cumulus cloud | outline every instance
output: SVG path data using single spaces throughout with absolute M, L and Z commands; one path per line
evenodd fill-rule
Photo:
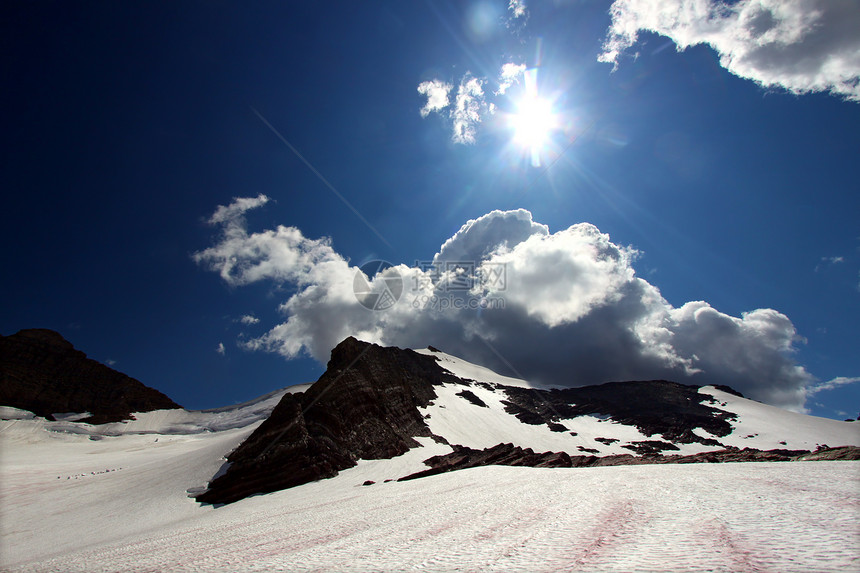
M 637 276 L 633 266 L 638 254 L 634 248 L 617 244 L 592 224 L 580 223 L 553 233 L 525 210 L 495 211 L 465 223 L 426 264 L 395 266 L 381 274 L 356 281 L 377 291 L 388 287 L 394 275 L 402 280 L 402 295 L 387 310 L 373 311 L 361 305 L 352 288 L 360 271 L 332 249 L 328 239 L 308 239 L 294 226 L 249 233 L 239 199 L 216 212 L 234 214 L 217 222 L 222 231 L 213 246 L 193 255 L 196 262 L 215 272 L 232 286 L 267 280 L 290 284 L 292 294 L 278 307 L 285 320 L 258 338 L 240 341 L 246 348 L 277 352 L 289 359 L 306 353 L 324 364 L 336 344 L 349 335 L 381 344 L 416 348 L 431 345 L 511 375 L 509 366 L 534 383 L 571 386 L 621 380 L 665 378 L 693 384 L 728 384 L 752 398 L 801 411 L 808 396 L 825 388 L 794 359 L 795 346 L 802 341 L 789 318 L 773 309 L 755 309 L 736 318 L 698 300 L 675 308 L 665 300 L 657 287 Z
M 264 205 L 269 199 L 262 194 L 255 199 L 237 198 L 229 206 L 220 206 L 209 220 L 210 224 L 221 226 L 221 240 L 214 246 L 191 255 L 194 261 L 220 273 L 224 281 L 233 286 L 245 285 L 267 279 L 282 282 L 291 282 L 301 286 L 313 283 L 321 272 L 338 265 L 346 265 L 345 261 L 332 250 L 328 239 L 307 240 L 297 228 L 280 226 L 275 229 L 248 235 L 244 215 L 246 211 Z
M 721 65 L 737 76 L 752 80 L 763 86 L 783 88 L 793 93 L 830 92 L 853 101 L 860 101 L 860 12 L 860 4 L 852 0 L 742 0 L 730 3 L 713 0 L 615 0 L 611 7 L 612 23 L 599 60 L 617 65 L 623 52 L 636 44 L 640 30 L 652 32 L 671 38 L 679 50 L 700 44 L 707 44 L 719 53 Z
M 243 315 L 239 320 L 242 324 L 249 325 L 253 325 L 259 323 L 260 321 L 258 318 L 252 315 Z
M 449 94 L 452 89 L 452 85 L 437 79 L 422 82 L 416 90 L 421 94 L 427 97 L 427 103 L 421 108 L 420 113 L 422 117 L 426 117 L 432 112 L 437 112 L 445 108 L 449 105 Z
M 225 355 L 226 351 L 225 347 L 223 343 L 224 342 L 219 342 L 219 343 L 216 348 L 216 352 L 221 355 Z

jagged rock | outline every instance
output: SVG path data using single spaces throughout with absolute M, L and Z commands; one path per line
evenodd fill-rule
M 87 357 L 85 353 L 77 350 L 57 332 L 45 329 L 28 329 L 9 336 L 0 336 L 0 404 L 27 410 L 52 420 L 52 413 L 89 412 L 91 416 L 78 421 L 96 424 L 119 421 L 132 418 L 132 413 L 181 407 L 165 395 L 120 372 Z
M 354 466 L 357 459 L 379 459 L 397 456 L 418 445 L 413 437 L 432 435 L 418 409 L 427 406 L 436 396 L 434 385 L 461 382 L 438 365 L 437 358 L 399 349 L 361 342 L 350 336 L 333 350 L 325 374 L 303 394 L 286 394 L 269 418 L 226 458 L 231 465 L 225 473 L 211 482 L 207 491 L 197 496 L 198 501 L 216 504 L 231 503 L 252 494 L 270 492 L 333 476 L 341 470 Z

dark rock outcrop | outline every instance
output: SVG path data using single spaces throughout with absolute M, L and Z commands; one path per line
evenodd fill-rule
M 632 451 L 639 455 L 650 456 L 659 455 L 666 450 L 680 450 L 677 446 L 669 442 L 657 440 L 646 440 L 644 441 L 638 441 L 623 445 L 621 447 Z
M 480 450 L 454 445 L 454 451 L 448 454 L 432 457 L 424 461 L 429 469 L 402 477 L 397 481 L 406 481 L 462 469 L 493 465 L 572 468 L 651 464 L 716 463 L 783 461 L 834 460 L 860 459 L 860 448 L 850 446 L 823 450 L 813 453 L 803 450 L 760 450 L 749 448 L 740 449 L 732 448 L 683 456 L 679 455 L 636 456 L 629 454 L 598 456 L 569 455 L 563 452 L 550 452 L 538 453 L 507 443 Z
M 562 419 L 586 415 L 604 416 L 621 423 L 635 426 L 646 436 L 659 435 L 669 441 L 683 443 L 697 442 L 712 445 L 721 445 L 713 440 L 700 437 L 691 430 L 695 428 L 702 428 L 717 436 L 727 436 L 733 429 L 729 422 L 734 415 L 707 405 L 708 395 L 698 393 L 699 387 L 661 380 L 654 381 L 616 382 L 584 387 L 535 391 L 530 389 L 507 387 L 508 400 L 504 402 L 506 411 L 514 415 L 522 422 L 534 425 L 557 422 Z
M 826 448 L 803 454 L 796 458 L 797 461 L 821 461 L 844 460 L 860 460 L 860 447 L 852 446 L 841 446 L 843 447 Z
M 45 329 L 28 329 L 9 336 L 0 336 L 0 405 L 16 407 L 50 419 L 54 413 L 89 412 L 92 416 L 78 421 L 94 424 L 113 422 L 131 418 L 133 412 L 144 412 L 159 409 L 172 409 L 181 407 L 165 395 L 120 372 L 87 357 L 85 353 L 77 350 L 57 332 Z
M 485 403 L 477 396 L 472 392 L 468 390 L 463 390 L 459 392 L 458 391 L 457 395 L 464 398 L 473 404 L 480 407 L 488 408 L 487 404 Z
M 334 349 L 326 371 L 304 394 L 286 394 L 268 419 L 226 458 L 231 464 L 225 473 L 211 482 L 208 490 L 195 497 L 200 502 L 216 504 L 230 503 L 253 494 L 270 492 L 333 476 L 341 470 L 354 466 L 357 459 L 379 459 L 397 456 L 418 445 L 413 437 L 432 435 L 418 409 L 427 406 L 436 396 L 433 386 L 444 383 L 461 381 L 440 367 L 436 358 L 397 348 L 389 348 L 363 342 L 349 337 Z

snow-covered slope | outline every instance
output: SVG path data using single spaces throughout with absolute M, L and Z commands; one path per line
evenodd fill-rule
M 226 571 L 365 570 L 612 571 L 757 571 L 847 571 L 860 565 L 860 541 L 856 535 L 860 502 L 860 462 L 759 463 L 633 466 L 570 469 L 480 467 L 401 483 L 396 479 L 426 469 L 423 459 L 451 453 L 454 448 L 428 437 L 415 438 L 420 446 L 390 460 L 362 460 L 336 477 L 218 507 L 199 503 L 188 497 L 224 469 L 224 457 L 258 427 L 285 392 L 304 391 L 307 386 L 289 388 L 241 405 L 206 411 L 154 411 L 126 423 L 95 426 L 73 422 L 49 422 L 19 410 L 0 408 L 0 569 L 7 571 Z M 565 431 L 555 431 L 545 423 L 526 424 L 506 409 L 509 388 L 529 389 L 530 385 L 441 353 L 433 353 L 444 367 L 467 381 L 434 386 L 436 398 L 420 411 L 432 433 L 456 444 L 479 449 L 506 442 L 536 451 L 631 453 L 624 445 L 661 438 L 598 414 L 557 419 Z M 818 446 L 860 445 L 860 424 L 801 416 L 707 387 L 699 389 L 711 406 L 736 415 L 729 435 L 715 436 L 699 428 L 697 434 L 731 447 L 814 449 Z M 692 442 L 667 453 L 692 453 L 722 447 Z
M 224 463 L 224 457 L 252 432 L 268 415 L 283 395 L 305 390 L 309 384 L 279 390 L 244 404 L 208 411 L 164 410 L 136 414 L 136 421 L 99 425 L 70 422 L 51 422 L 25 411 L 7 407 L 0 410 L 0 564 L 64 553 L 179 521 L 200 513 L 198 505 L 188 498 L 187 490 L 202 489 Z
M 559 417 L 556 421 L 568 431 L 553 431 L 547 424 L 526 424 L 505 409 L 510 400 L 505 387 L 532 388 L 530 382 L 500 375 L 491 370 L 438 351 L 422 350 L 418 353 L 436 357 L 442 367 L 469 383 L 467 389 L 472 396 L 465 396 L 462 384 L 446 384 L 435 388 L 438 398 L 421 411 L 432 432 L 447 439 L 451 443 L 478 449 L 488 448 L 501 443 L 509 443 L 538 452 L 565 452 L 572 455 L 587 453 L 598 455 L 630 454 L 636 442 L 664 439 L 659 435 L 647 435 L 634 425 L 620 423 L 600 413 L 569 418 Z M 737 396 L 707 385 L 698 391 L 706 397 L 706 405 L 730 414 L 731 434 L 720 437 L 700 428 L 692 430 L 700 437 L 717 441 L 720 445 L 673 442 L 677 448 L 664 453 L 685 455 L 718 450 L 727 447 L 770 449 L 813 450 L 820 446 L 860 445 L 860 421 L 846 422 L 798 414 Z
M 860 446 L 860 421 L 846 422 L 800 414 L 736 396 L 710 386 L 700 388 L 699 392 L 713 397 L 717 403 L 710 404 L 716 408 L 736 414 L 736 420 L 732 421 L 733 431 L 730 435 L 715 439 L 728 446 L 740 448 L 751 447 L 764 450 L 781 448 L 801 450 L 814 450 L 819 447 L 834 447 L 844 445 Z M 707 437 L 714 437 L 703 431 L 699 431 L 700 435 Z
M 32 541 L 26 552 L 4 541 L 3 570 L 13 572 L 169 571 L 173 572 L 244 571 L 489 571 L 514 572 L 571 571 L 602 572 L 661 571 L 739 572 L 744 571 L 816 572 L 856 570 L 860 553 L 856 509 L 860 501 L 860 462 L 699 464 L 666 466 L 632 466 L 578 469 L 547 469 L 497 466 L 476 468 L 413 481 L 382 483 L 383 467 L 394 462 L 406 471 L 411 463 L 402 459 L 361 463 L 333 478 L 212 509 L 175 497 L 159 501 L 158 511 L 151 511 L 120 494 L 126 479 L 121 472 L 111 477 L 118 483 L 91 496 L 89 504 L 73 505 L 64 518 L 42 529 L 43 539 Z M 89 528 L 94 521 L 104 530 L 123 527 L 106 538 L 103 531 Z M 414 450 L 401 457 L 420 464 Z M 15 518 L 15 528 L 29 527 L 23 519 Z M 369 479 L 378 481 L 367 487 L 360 485 Z M 71 490 L 61 501 L 72 500 Z M 442 448 L 427 442 L 429 450 Z M 54 539 L 65 544 L 61 552 Z
M 505 376 L 497 373 L 490 369 L 467 361 L 449 354 L 440 351 L 428 349 L 416 349 L 415 352 L 425 355 L 435 357 L 441 366 L 456 376 L 465 380 L 472 380 L 497 385 L 503 385 L 516 387 L 531 388 L 532 384 L 522 379 Z

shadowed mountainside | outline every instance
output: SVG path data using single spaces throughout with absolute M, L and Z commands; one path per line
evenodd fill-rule
M 441 369 L 434 358 L 408 350 L 365 343 L 350 337 L 339 344 L 333 351 L 325 373 L 304 394 L 286 394 L 268 419 L 227 458 L 231 465 L 224 474 L 211 482 L 207 491 L 197 496 L 198 501 L 210 503 L 229 503 L 256 493 L 270 492 L 333 476 L 341 470 L 354 466 L 357 459 L 391 458 L 419 445 L 413 437 L 432 435 L 417 408 L 426 406 L 436 395 L 432 386 L 460 380 Z
M 9 336 L 0 336 L 0 404 L 30 411 L 40 416 L 53 420 L 52 414 L 72 412 L 80 413 L 89 412 L 92 416 L 78 421 L 99 424 L 130 419 L 132 413 L 181 407 L 165 395 L 120 372 L 89 358 L 56 332 L 48 329 L 28 329 Z

